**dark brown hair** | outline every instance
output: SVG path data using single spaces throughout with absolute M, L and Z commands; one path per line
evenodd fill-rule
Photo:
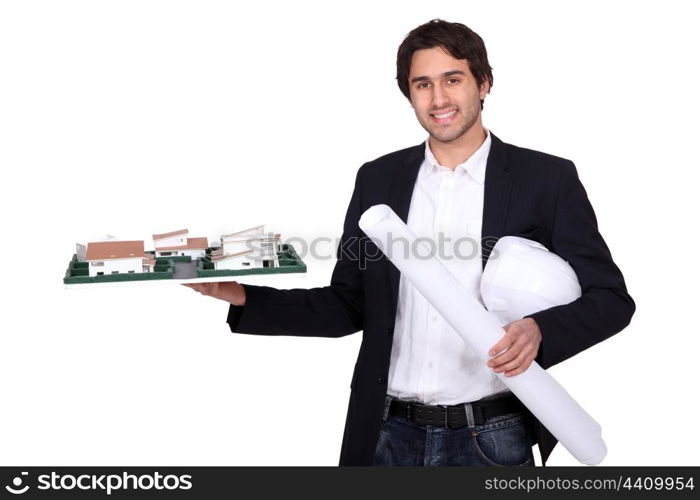
M 479 88 L 487 79 L 491 87 L 493 83 L 492 69 L 489 65 L 485 45 L 481 37 L 476 33 L 463 24 L 449 22 L 439 19 L 433 19 L 411 31 L 402 42 L 397 52 L 397 72 L 396 77 L 399 88 L 405 97 L 410 100 L 410 95 L 408 79 L 413 53 L 418 50 L 436 47 L 441 47 L 457 59 L 466 59 Z M 483 99 L 480 104 L 483 110 Z

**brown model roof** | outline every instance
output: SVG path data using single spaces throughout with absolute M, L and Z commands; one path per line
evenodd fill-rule
M 156 234 L 152 235 L 153 240 L 163 239 L 185 233 L 188 233 L 188 229 L 181 229 L 183 230 L 174 231 L 166 233 L 160 234 Z
M 91 242 L 87 244 L 86 261 L 97 261 L 113 259 L 138 258 L 144 258 L 144 241 L 140 240 L 138 241 L 119 241 Z

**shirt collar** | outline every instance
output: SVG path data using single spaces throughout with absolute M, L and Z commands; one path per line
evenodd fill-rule
M 473 180 L 479 184 L 484 184 L 486 163 L 491 144 L 491 137 L 488 129 L 484 127 L 486 134 L 486 138 L 476 151 L 466 160 L 455 167 L 455 171 L 462 169 L 468 173 Z M 434 172 L 438 167 L 447 168 L 439 164 L 432 152 L 429 145 L 429 140 L 425 140 L 425 159 L 429 168 Z

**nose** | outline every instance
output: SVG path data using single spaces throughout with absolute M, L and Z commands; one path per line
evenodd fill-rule
M 439 109 L 447 105 L 449 101 L 447 94 L 443 88 L 439 85 L 433 86 L 432 100 L 432 104 L 434 109 Z

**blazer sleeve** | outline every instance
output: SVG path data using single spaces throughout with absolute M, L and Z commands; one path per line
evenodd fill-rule
M 353 193 L 346 213 L 342 235 L 337 251 L 337 259 L 329 286 L 306 289 L 278 289 L 266 286 L 244 285 L 247 300 L 244 306 L 230 306 L 227 321 L 233 333 L 327 337 L 340 337 L 363 329 L 364 292 L 363 273 L 360 265 L 362 257 L 362 234 L 358 224 L 361 213 L 362 167 L 357 174 Z
M 526 316 L 534 319 L 540 328 L 542 339 L 536 361 L 545 369 L 562 361 L 606 339 L 625 328 L 629 324 L 635 309 L 635 303 L 627 291 L 622 273 L 614 262 L 605 241 L 598 230 L 596 217 L 573 163 L 567 160 L 562 169 L 552 225 L 551 250 L 569 263 L 576 273 L 582 290 L 582 296 L 568 304 L 557 306 Z

